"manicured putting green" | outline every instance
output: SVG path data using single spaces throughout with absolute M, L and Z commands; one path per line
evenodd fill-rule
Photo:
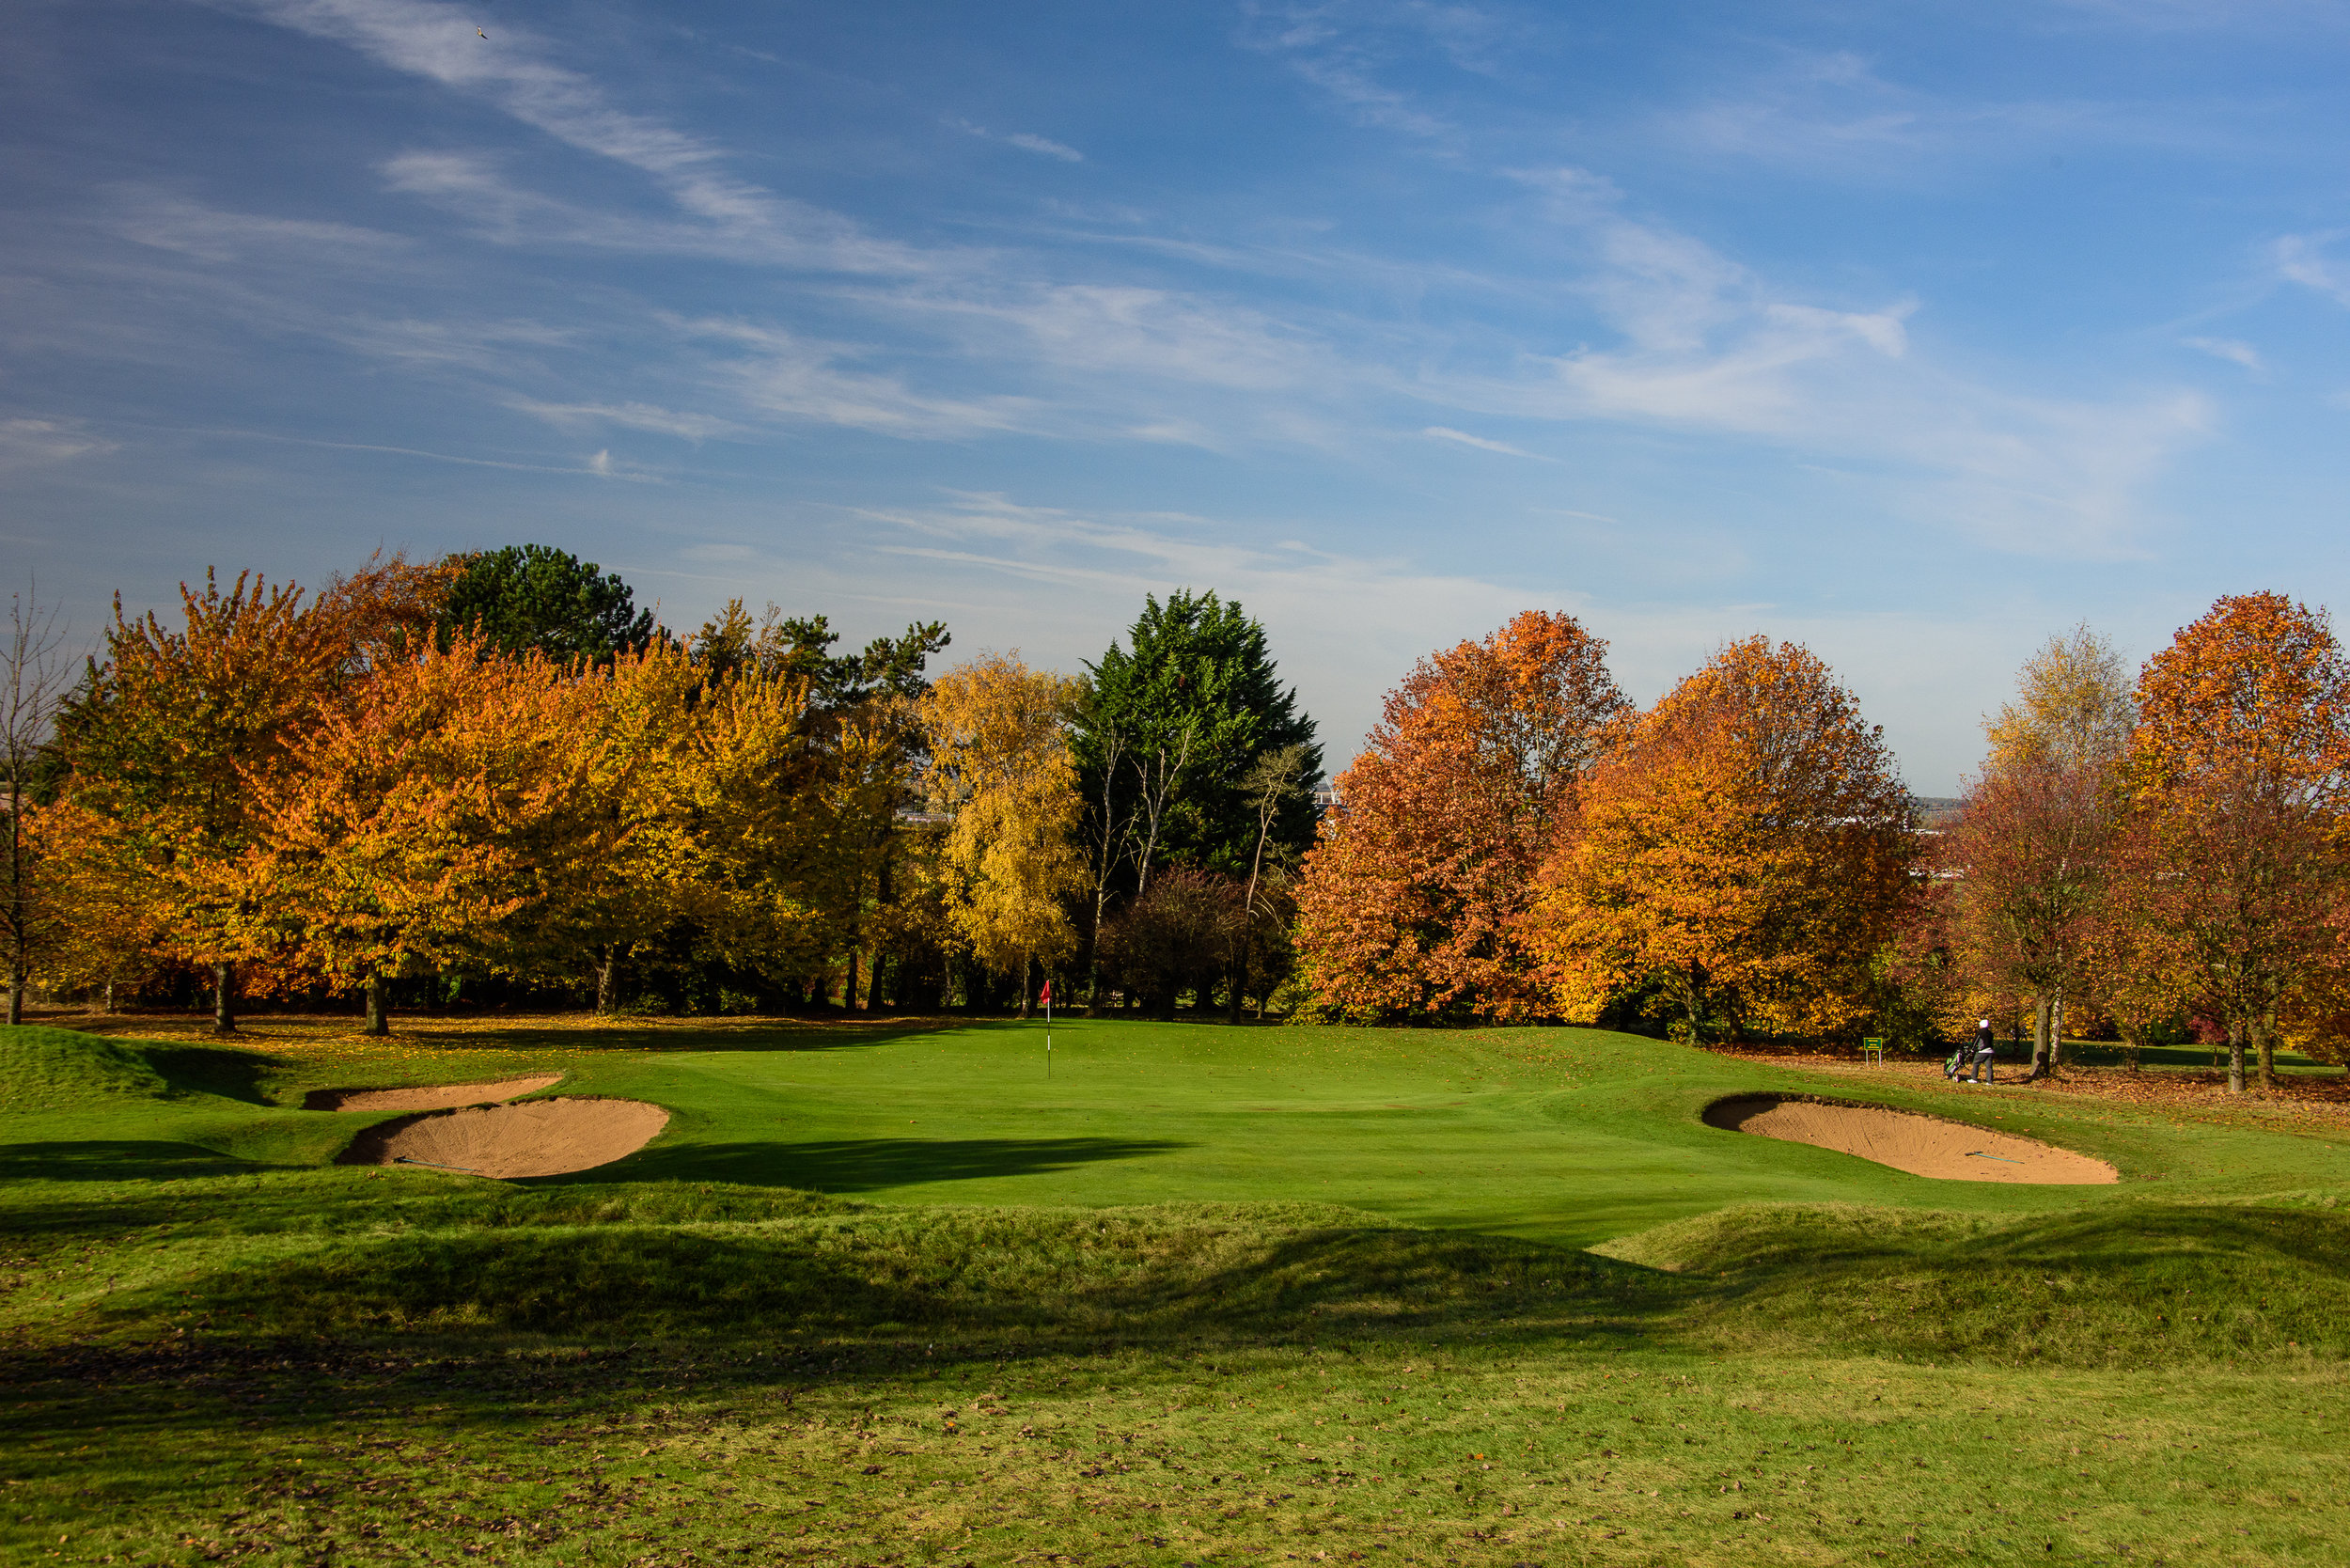
M 1177 1201 L 1323 1200 L 1420 1223 L 1582 1247 L 1741 1202 L 1846 1201 L 2011 1215 L 2134 1200 L 2232 1198 L 2350 1180 L 2350 1150 L 2327 1140 L 2174 1121 L 2107 1102 L 1959 1091 L 1766 1067 L 1639 1037 L 1580 1029 L 1445 1031 L 1297 1028 L 1057 1020 L 1048 1078 L 1042 1023 L 858 1030 L 789 1027 L 551 1035 L 540 1049 L 393 1042 L 374 1055 L 344 1044 L 332 1058 L 259 1043 L 258 1055 L 88 1041 L 55 1047 L 106 1058 L 83 1082 L 178 1071 L 186 1081 L 164 1098 L 51 1086 L 37 1114 L 13 1118 L 14 1141 L 64 1150 L 78 1137 L 149 1160 L 191 1143 L 279 1168 L 328 1163 L 365 1122 L 292 1109 L 311 1088 L 482 1080 L 527 1067 L 564 1074 L 557 1093 L 645 1100 L 672 1113 L 660 1137 L 626 1159 L 556 1182 L 720 1182 L 791 1187 L 902 1204 L 1125 1205 Z M 1989 1186 L 1905 1174 L 1850 1155 L 1705 1126 L 1705 1106 L 1740 1091 L 1822 1091 L 1970 1121 L 2110 1161 L 2123 1180 L 2107 1189 Z

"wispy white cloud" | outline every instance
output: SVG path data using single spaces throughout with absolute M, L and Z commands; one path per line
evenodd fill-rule
M 1084 161 L 1084 154 L 1073 149 L 1046 137 L 1029 133 L 1011 133 L 1001 138 L 1005 143 L 1019 149 L 1063 161 L 1074 163 Z
M 1244 8 L 1243 43 L 1279 59 L 1358 122 L 1436 142 L 1453 137 L 1457 127 L 1412 94 L 1383 81 L 1383 73 L 1406 48 L 1399 46 L 1399 32 L 1420 47 L 1432 37 L 1458 63 L 1480 58 L 1471 44 L 1482 14 L 1465 7 L 1349 3 L 1343 0 L 1315 4 L 1251 4 Z
M 2256 374 L 2264 374 L 2266 368 L 2261 353 L 2250 344 L 2240 339 L 2191 337 L 2183 339 L 2186 345 L 2216 357 L 2237 365 Z
M 996 133 L 984 127 L 958 118 L 946 122 L 953 128 L 966 134 L 1069 163 L 1082 163 L 1085 155 L 1076 149 L 1044 136 L 1031 133 Z
M 1142 594 L 1213 588 L 1275 630 L 1283 679 L 1295 682 L 1318 722 L 1333 771 L 1351 760 L 1388 688 L 1423 655 L 1465 638 L 1482 636 L 1525 608 L 1566 610 L 1609 643 L 1609 664 L 1637 700 L 1649 701 L 1700 664 L 1726 637 L 1760 633 L 1802 642 L 1829 661 L 1860 696 L 1865 711 L 1887 721 L 1919 788 L 1939 793 L 1978 756 L 1971 729 L 1957 743 L 1922 715 L 1981 712 L 2045 629 L 2039 607 L 2024 604 L 1986 616 L 1971 605 L 1942 616 L 1905 605 L 1838 614 L 1723 599 L 1667 604 L 1597 598 L 1561 584 L 1431 570 L 1408 557 L 1305 548 L 1292 540 L 1265 545 L 1265 529 L 1241 521 L 1159 512 L 1092 513 L 1023 504 L 1002 494 L 958 494 L 938 506 L 857 512 L 865 546 L 898 563 L 891 575 L 910 603 L 955 616 L 960 640 L 980 647 L 1020 642 L 1040 661 L 1073 668 L 1120 636 Z M 1056 613 L 1040 619 L 1034 606 L 1048 594 Z
M 2135 550 L 2136 494 L 2165 463 L 2208 430 L 2211 411 L 2201 397 L 2181 389 L 2107 404 L 2020 395 L 1953 372 L 1912 351 L 1913 300 L 1845 310 L 1785 297 L 1756 273 L 1682 232 L 1629 215 L 1612 183 L 1578 169 L 1521 175 L 1560 230 L 1582 243 L 1585 262 L 1569 286 L 1588 302 L 1616 340 L 1551 353 L 1529 353 L 1509 369 L 1432 371 L 1416 388 L 1433 401 L 1523 419 L 1616 420 L 1769 439 L 1797 452 L 1859 462 L 1905 482 L 1911 512 L 2006 548 L 2032 553 L 2111 556 Z
M 1420 431 L 1422 435 L 1447 441 L 1495 453 L 1546 462 L 1554 461 L 1501 441 L 1479 436 L 1443 426 L 1428 426 Z
M 559 426 L 603 423 L 698 442 L 714 437 L 742 433 L 744 428 L 736 422 L 708 415 L 676 411 L 636 401 L 613 404 L 547 402 L 515 398 L 508 406 Z
M 746 408 L 787 420 L 836 425 L 915 438 L 954 438 L 1029 429 L 1040 416 L 1033 399 L 1001 395 L 957 399 L 916 392 L 896 376 L 843 368 L 861 352 L 851 346 L 810 340 L 780 328 L 735 321 L 709 319 L 678 323 L 683 331 L 737 347 L 743 353 L 722 368 Z
M 294 435 L 274 431 L 215 427 L 187 428 L 179 433 L 306 447 L 323 450 L 373 454 L 412 459 L 454 465 L 528 473 L 576 476 L 603 473 L 645 482 L 656 482 L 654 476 L 638 471 L 616 470 L 607 459 L 603 469 L 596 468 L 594 457 L 583 462 L 540 463 L 450 452 L 391 444 L 345 441 Z
M 1244 391 L 1282 392 L 1329 376 L 1339 368 L 1328 349 L 1288 322 L 1256 309 L 1163 289 L 1091 284 L 1059 284 L 945 290 L 851 291 L 848 295 L 905 320 L 924 319 L 965 333 L 971 351 L 993 357 L 1010 352 L 1021 360 L 1062 373 L 1108 373 Z
M 2279 274 L 2288 280 L 2324 294 L 2350 306 L 2350 271 L 2328 254 L 2330 246 L 2342 237 L 2342 230 L 2315 234 L 2284 236 L 2275 242 L 2271 252 Z
M 388 188 L 432 203 L 469 221 L 483 237 L 504 244 L 575 245 L 642 253 L 701 257 L 800 272 L 909 277 L 972 269 L 979 259 L 876 239 L 853 221 L 807 203 L 768 196 L 741 212 L 714 215 L 690 210 L 671 215 L 649 214 L 620 203 L 578 203 L 529 189 L 509 180 L 496 160 L 474 153 L 409 152 L 385 160 L 382 170 Z
M 502 372 L 514 370 L 523 357 L 574 345 L 581 339 L 577 331 L 530 320 L 337 318 L 331 316 L 306 322 L 320 334 L 368 357 L 415 368 L 448 368 Z
M 1915 178 L 1922 164 L 1957 165 L 2062 156 L 2112 146 L 2158 147 L 2208 154 L 2223 149 L 2226 133 L 2208 118 L 2192 127 L 2125 104 L 2085 99 L 2011 99 L 1947 95 L 1890 79 L 1860 53 L 1785 51 L 1770 69 L 1741 82 L 1704 81 L 1694 102 L 1675 103 L 1653 118 L 1646 132 L 1655 142 L 1713 158 L 1745 160 L 1797 174 L 1873 181 Z
M 282 259 L 290 248 L 311 255 L 322 249 L 349 254 L 402 250 L 412 243 L 404 237 L 381 230 L 341 223 L 221 210 L 180 194 L 135 186 L 118 186 L 110 193 L 110 227 L 122 237 L 148 247 L 173 252 L 200 261 L 219 263 Z
M 728 150 L 717 143 L 617 106 L 594 79 L 556 62 L 549 42 L 521 25 L 502 25 L 494 39 L 478 37 L 474 12 L 436 0 L 213 0 L 221 6 L 356 49 L 384 66 L 478 98 L 568 146 L 635 170 L 650 179 L 673 203 L 683 222 L 646 227 L 619 212 L 581 210 L 515 190 L 480 160 L 451 154 L 414 154 L 392 161 L 385 170 L 395 188 L 436 199 L 494 222 L 509 234 L 543 229 L 578 242 L 661 248 L 757 248 L 769 263 L 855 273 L 902 274 L 929 270 L 933 260 L 919 250 L 875 238 L 851 220 L 746 181 L 728 171 Z
M 66 462 L 80 457 L 116 450 L 117 443 L 94 432 L 81 420 L 17 417 L 0 420 L 0 470 Z
M 1612 181 L 1574 167 L 1524 173 L 1528 227 L 1563 240 L 1572 254 L 1544 278 L 1473 273 L 1425 284 L 1496 297 L 1563 299 L 1578 309 L 1574 325 L 1502 327 L 1471 347 L 1420 315 L 1383 320 L 1324 290 L 1310 305 L 1133 282 L 1095 260 L 907 243 L 736 177 L 727 147 L 620 107 L 545 41 L 516 26 L 480 40 L 467 13 L 436 0 L 223 0 L 485 102 L 559 141 L 647 177 L 668 208 L 555 197 L 517 182 L 503 161 L 462 151 L 409 152 L 384 165 L 392 187 L 462 214 L 491 240 L 689 255 L 807 274 L 799 296 L 768 313 L 668 321 L 689 362 L 666 368 L 690 416 L 615 392 L 497 390 L 498 400 L 542 416 L 680 434 L 813 423 L 948 442 L 1001 433 L 1182 443 L 1225 450 L 1271 442 L 1357 452 L 1400 423 L 1476 447 L 1475 416 L 1572 426 L 1613 422 L 1769 442 L 1804 460 L 1859 466 L 1909 523 L 1931 521 L 2017 551 L 2128 554 L 2142 485 L 2209 426 L 2209 408 L 2190 392 L 2162 392 L 2105 403 L 2030 397 L 1955 370 L 1913 342 L 1917 301 L 1805 298 L 1668 224 L 1634 215 Z M 1243 41 L 1282 58 L 1360 117 L 1422 136 L 1451 137 L 1454 129 L 1388 81 L 1392 62 L 1429 49 L 1464 70 L 1491 68 L 1506 26 L 1478 8 L 1344 1 L 1252 10 Z M 1377 268 L 1329 251 L 1276 261 L 1246 247 L 1221 247 L 1219 265 L 1361 281 Z M 1855 55 L 1814 60 L 1810 88 L 1855 99 L 1894 94 Z M 2279 252 L 2286 276 L 2332 289 L 2320 251 Z M 417 359 L 458 352 L 456 333 L 414 335 Z M 862 312 L 871 329 L 838 323 L 840 308 Z M 1871 121 L 1879 139 L 1910 133 Z

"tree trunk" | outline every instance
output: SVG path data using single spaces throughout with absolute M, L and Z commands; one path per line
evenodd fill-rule
M 2250 1030 L 2256 1045 L 2260 1081 L 2264 1091 L 2274 1092 L 2279 1087 L 2275 1064 L 2275 1027 L 2269 1018 L 2256 1018 Z
M 2232 1096 L 2245 1093 L 2245 1029 L 2241 1020 L 2232 1020 L 2229 1025 L 2227 1044 L 2228 1052 L 2229 1091 Z
M 1250 954 L 1247 934 L 1244 933 L 1236 953 L 1230 975 L 1230 989 L 1228 1023 L 1238 1026 L 1243 1020 L 1244 996 Z
M 2053 996 L 2046 992 L 2034 992 L 2032 1011 L 2032 1049 L 2028 1081 L 2035 1081 L 2050 1074 L 2052 1070 L 2049 1058 L 2049 1041 Z
M 1024 953 L 1020 974 L 1020 1001 L 1019 1017 L 1025 1021 L 1031 1017 L 1031 1000 L 1034 962 L 1032 955 Z
M 598 1014 L 608 1015 L 614 1011 L 616 1005 L 616 950 L 608 945 L 603 950 L 595 971 L 597 980 L 595 1010 Z
M 23 1020 L 25 977 L 24 967 L 20 964 L 13 968 L 9 983 L 7 1011 L 7 1023 L 12 1027 L 21 1025 Z
M 366 1021 L 364 1032 L 369 1036 L 381 1037 L 388 1034 L 388 1027 L 384 980 L 380 973 L 370 971 L 365 985 Z
M 852 1012 L 856 1011 L 860 966 L 860 953 L 853 948 L 849 953 L 846 983 L 843 995 L 843 1010 Z
M 215 1000 L 215 1021 L 214 1033 L 218 1035 L 231 1035 L 238 1032 L 234 1010 L 234 972 L 232 964 L 224 962 L 214 964 Z
M 2065 1006 L 2062 993 L 2060 989 L 2052 999 L 2050 1014 L 2048 1071 L 2050 1076 L 2056 1076 L 2061 1062 L 2063 1046 Z

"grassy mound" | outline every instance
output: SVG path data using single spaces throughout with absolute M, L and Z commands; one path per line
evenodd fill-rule
M 261 1087 L 274 1067 L 270 1058 L 251 1051 L 111 1039 L 48 1026 L 0 1027 L 0 1100 L 15 1111 L 66 1111 L 83 1108 L 94 1102 L 146 1099 L 170 1101 L 210 1096 L 256 1105 L 268 1103 Z
M 1851 1205 L 1746 1205 L 1659 1228 L 1601 1247 L 1607 1256 L 1702 1281 L 1705 1289 L 1677 1325 L 1679 1337 L 1710 1349 L 1810 1354 L 1830 1343 L 1844 1353 L 1908 1359 L 1960 1357 L 2076 1367 L 2127 1366 L 2149 1362 L 2350 1356 L 2350 1327 L 2338 1309 L 2350 1290 L 2350 1212 L 2327 1197 L 2301 1203 L 2145 1203 L 2051 1215 L 1993 1216 Z
M 523 1331 L 588 1339 L 678 1337 L 782 1329 L 883 1339 L 916 1331 L 956 1339 L 1151 1341 L 1308 1330 L 1337 1335 L 1541 1320 L 1547 1329 L 1623 1327 L 1628 1312 L 1652 1310 L 1673 1283 L 1618 1262 L 1521 1242 L 1412 1228 L 1323 1204 L 1173 1205 L 1111 1210 L 979 1209 L 912 1211 L 804 1198 L 807 1213 L 788 1217 L 647 1222 L 659 1204 L 596 1200 L 575 1189 L 512 1205 L 506 1223 L 341 1233 L 289 1256 L 279 1245 L 222 1254 L 202 1273 L 108 1301 L 100 1321 L 120 1327 L 154 1326 L 169 1311 L 196 1311 L 213 1325 L 267 1333 Z M 682 1200 L 704 1214 L 790 1206 L 776 1195 L 757 1189 L 706 1190 Z
M 879 1342 L 916 1336 L 964 1344 L 1164 1343 L 1305 1335 L 1342 1341 L 1424 1335 L 1653 1344 L 1716 1355 L 1841 1355 L 2090 1369 L 2148 1363 L 2263 1364 L 2350 1358 L 2350 1327 L 2337 1310 L 2350 1282 L 2350 1213 L 2319 1206 L 2152 1204 L 2091 1214 L 2010 1218 L 1848 1205 L 1751 1205 L 1660 1229 L 1593 1252 L 1394 1223 L 1356 1211 L 1314 1204 L 1174 1204 L 1104 1210 L 1021 1208 L 905 1209 L 760 1188 L 657 1186 L 415 1193 L 389 1206 L 356 1189 L 330 1201 L 316 1185 L 280 1211 L 248 1197 L 215 1218 L 179 1222 L 179 1266 L 93 1288 L 118 1266 L 86 1249 L 80 1267 L 92 1289 L 54 1298 L 83 1330 L 137 1338 L 182 1325 L 239 1334 L 551 1338 L 584 1342 L 789 1333 Z

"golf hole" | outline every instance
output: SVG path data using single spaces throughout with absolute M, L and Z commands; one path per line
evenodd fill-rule
M 669 1112 L 656 1105 L 637 1101 L 598 1098 L 558 1098 L 427 1113 L 388 1122 L 365 1130 L 336 1162 L 346 1165 L 411 1165 L 496 1178 L 548 1176 L 593 1168 L 615 1161 L 643 1147 L 666 1126 Z
M 2034 1184 L 2099 1184 L 2118 1182 L 2118 1171 L 2105 1162 L 2051 1145 L 1939 1118 L 1881 1106 L 1758 1093 L 1724 1099 L 1707 1106 L 1702 1118 L 1709 1126 L 1826 1148 L 1920 1176 L 1937 1179 Z

